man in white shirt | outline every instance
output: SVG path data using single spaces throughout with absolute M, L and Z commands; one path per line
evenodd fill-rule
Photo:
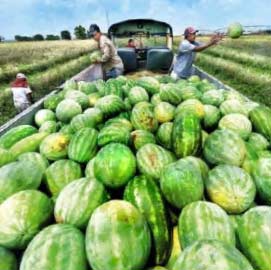
M 11 84 L 11 88 L 13 96 L 14 105 L 18 112 L 21 112 L 31 106 L 32 102 L 32 92 L 28 84 L 27 79 L 25 75 L 21 73 L 18 73 L 16 77 L 16 80 Z
M 173 70 L 171 76 L 175 79 L 181 78 L 182 79 L 186 79 L 193 75 L 193 63 L 195 59 L 196 53 L 199 52 L 203 51 L 208 48 L 217 44 L 222 40 L 223 36 L 219 34 L 217 34 L 213 35 L 208 43 L 204 44 L 200 43 L 196 41 L 196 34 L 199 30 L 195 30 L 193 27 L 189 27 L 185 29 L 184 34 L 184 38 L 185 38 L 181 43 L 179 47 L 179 51 L 177 55 L 176 61 L 174 64 Z

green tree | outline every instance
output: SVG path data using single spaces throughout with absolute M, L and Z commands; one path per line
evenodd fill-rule
M 58 35 L 54 35 L 50 34 L 46 36 L 46 40 L 60 40 L 60 37 Z
M 74 34 L 77 40 L 78 39 L 86 39 L 87 37 L 86 29 L 82 26 L 80 25 L 78 26 L 76 26 L 74 30 Z
M 65 30 L 61 31 L 61 39 L 66 40 L 71 40 L 71 35 L 69 31 L 68 30 Z
M 43 41 L 44 39 L 43 35 L 39 34 L 37 34 L 33 36 L 33 40 L 36 41 Z

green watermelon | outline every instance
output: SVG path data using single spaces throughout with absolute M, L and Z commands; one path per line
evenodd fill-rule
M 219 121 L 221 117 L 220 110 L 216 107 L 212 105 L 204 105 L 204 112 L 203 125 L 205 129 L 216 128 Z
M 136 171 L 136 161 L 135 157 L 130 149 L 126 146 L 122 144 L 116 143 L 112 143 L 103 147 L 98 153 L 95 158 L 94 165 L 94 173 L 96 178 L 107 186 L 111 188 L 118 188 L 124 185 L 135 175 Z
M 228 130 L 217 130 L 210 134 L 207 138 L 204 145 L 204 151 L 203 151 L 205 159 L 210 163 L 214 165 L 221 164 L 226 164 L 239 166 L 243 163 L 246 153 L 246 149 L 244 141 L 239 137 L 239 135 L 232 131 Z
M 78 86 L 76 81 L 72 79 L 68 80 L 67 80 L 64 85 L 64 90 L 76 90 Z
M 95 157 L 91 159 L 87 164 L 85 168 L 85 176 L 89 178 L 95 178 L 94 171 L 94 165 Z
M 172 148 L 172 138 L 173 124 L 172 122 L 168 122 L 160 125 L 156 134 L 157 142 L 163 147 L 169 150 L 173 149 Z
M 69 124 L 65 124 L 60 128 L 59 133 L 61 133 L 68 136 L 70 138 L 72 137 L 75 132 L 71 125 Z
M 102 96 L 99 92 L 94 92 L 96 93 L 92 93 L 88 95 L 90 107 L 94 107 L 97 102 Z
M 238 38 L 242 35 L 244 30 L 243 29 L 242 25 L 239 23 L 238 22 L 230 24 L 227 30 L 227 34 L 233 39 L 237 39 Z
M 72 118 L 71 122 L 70 123 L 71 126 L 74 131 L 75 132 L 85 128 L 95 128 L 96 124 L 96 120 L 92 115 L 86 114 L 79 114 Z
M 139 149 L 136 155 L 138 168 L 141 173 L 148 177 L 155 179 L 155 180 L 159 180 L 162 170 L 165 166 L 173 162 L 174 162 L 175 158 L 173 154 L 167 150 L 162 147 L 155 144 L 154 144 L 148 143 L 150 144 L 146 144 Z
M 67 123 L 75 116 L 82 113 L 82 109 L 80 105 L 76 101 L 69 99 L 68 99 L 60 102 L 57 106 L 56 111 L 56 115 L 57 119 L 63 122 Z
M 142 87 L 151 95 L 156 94 L 154 93 L 159 93 L 160 89 L 160 84 L 158 80 L 152 77 L 148 76 L 146 76 L 139 78 L 137 81 L 137 85 L 141 86 Z
M 267 150 L 270 146 L 270 144 L 268 140 L 262 135 L 258 133 L 252 132 L 249 137 L 248 140 L 249 143 L 253 145 L 256 149 L 261 151 L 262 150 Z
M 98 181 L 94 178 L 83 178 L 74 181 L 70 183 L 62 189 L 56 201 L 54 212 L 55 218 L 58 223 L 65 223 L 73 225 L 81 229 L 85 229 L 93 212 L 96 208 L 107 200 L 107 194 L 105 189 L 102 183 Z
M 52 133 L 44 139 L 40 145 L 40 153 L 46 157 L 47 159 L 52 160 L 52 161 L 61 159 L 66 157 L 68 152 L 68 145 L 70 140 L 68 136 L 64 134 L 60 133 Z
M 84 109 L 88 108 L 90 106 L 89 101 L 89 99 L 87 95 L 80 91 L 75 90 L 71 90 L 66 92 L 65 97 L 66 100 L 69 99 L 76 101 L 79 105 L 80 103 L 81 108 Z
M 84 113 L 85 114 L 90 115 L 88 116 L 92 116 L 90 117 L 96 121 L 93 121 L 97 124 L 99 124 L 103 122 L 103 114 L 101 110 L 97 108 L 89 108 L 85 110 Z
M 158 93 L 154 94 L 151 98 L 151 103 L 154 107 L 155 106 L 161 102 L 162 102 L 161 97 L 160 99 L 160 95 L 161 94 Z
M 70 269 L 77 270 L 88 270 L 85 248 L 84 236 L 81 231 L 70 225 L 66 224 L 58 224 L 56 225 L 52 225 L 44 229 L 31 241 L 23 255 L 20 267 L 20 270 L 47 270 L 51 269 L 58 270 Z
M 180 90 L 182 99 L 184 100 L 195 99 L 201 99 L 199 98 L 203 95 L 201 93 L 196 87 L 187 85 L 187 86 L 181 88 Z
M 147 261 L 149 256 L 151 244 L 151 239 L 149 229 L 147 223 L 142 215 L 131 203 L 118 200 L 113 200 L 98 207 L 91 216 L 86 233 L 86 250 L 89 263 L 93 270 L 130 270 L 143 268 Z
M 55 121 L 56 117 L 55 114 L 52 110 L 46 109 L 42 109 L 38 111 L 35 115 L 34 119 L 37 126 L 39 127 L 44 123 L 47 121 Z
M 4 166 L 5 165 L 14 161 L 15 161 L 15 158 L 12 152 L 6 149 L 4 149 L 0 148 L 0 167 Z
M 16 257 L 12 252 L 5 248 L 0 246 L 0 269 L 7 270 L 16 270 L 18 269 L 18 265 Z
M 169 122 L 169 121 L 173 120 L 174 117 L 175 107 L 169 103 L 165 102 L 161 102 L 155 106 L 154 111 L 154 115 L 158 122 L 161 123 Z
M 230 165 L 219 165 L 210 171 L 207 178 L 205 182 L 206 189 L 211 200 L 213 202 L 219 205 L 226 211 L 231 214 L 239 214 L 243 212 L 248 209 L 254 200 L 256 193 L 256 188 L 252 178 L 249 174 L 242 169 L 238 167 Z
M 173 229 L 172 244 L 170 257 L 166 265 L 167 269 L 169 270 L 173 270 L 173 268 L 177 260 L 181 254 L 181 252 L 182 252 L 180 243 L 178 233 L 178 227 L 176 226 L 175 225 Z
M 54 95 L 51 95 L 45 100 L 43 105 L 45 109 L 49 109 L 50 110 L 55 111 L 58 104 L 64 99 L 61 95 L 57 94 L 52 94 Z
M 247 142 L 245 143 L 246 149 L 246 153 L 244 161 L 242 164 L 242 167 L 247 173 L 252 174 L 252 172 L 256 163 L 260 156 L 257 149 L 253 144 Z
M 169 203 L 175 207 L 180 209 L 192 202 L 196 201 L 201 200 L 203 196 L 203 192 L 204 188 L 200 170 L 195 166 L 191 163 L 189 164 L 181 159 L 174 163 L 167 165 L 162 171 L 160 181 L 161 189 L 164 196 Z
M 235 113 L 244 114 L 246 117 L 247 115 L 248 114 L 243 102 L 240 101 L 235 99 L 231 99 L 227 100 L 222 103 L 221 104 L 219 108 L 223 116 L 224 115 Z
M 193 202 L 184 207 L 179 218 L 178 227 L 181 245 L 184 249 L 185 248 L 192 245 L 197 241 L 202 240 L 218 240 L 222 242 L 226 243 L 234 247 L 235 245 L 235 232 L 231 222 L 228 216 L 224 210 L 217 205 L 209 202 L 197 201 L 199 202 Z
M 104 126 L 106 127 L 110 126 L 111 127 L 121 127 L 119 128 L 125 127 L 127 129 L 131 132 L 133 129 L 133 127 L 130 121 L 124 117 L 123 117 L 120 115 L 114 118 L 112 118 L 105 122 Z
M 180 114 L 186 113 L 189 112 L 195 114 L 199 119 L 203 119 L 204 117 L 204 106 L 199 100 L 195 99 L 190 99 L 188 100 L 187 100 L 178 105 L 178 106 L 175 111 L 175 115 L 177 116 Z
M 94 82 L 90 82 L 80 81 L 78 83 L 78 90 L 88 95 L 94 93 L 98 91 L 98 90 Z
M 49 220 L 53 213 L 53 205 L 51 200 L 44 194 L 39 191 L 33 190 L 24 190 L 26 191 L 21 191 L 11 196 L 3 202 L 0 206 L 0 245 L 7 248 L 18 249 L 24 249 L 30 241 Z
M 175 84 L 174 83 L 171 83 L 167 84 L 161 84 L 160 93 L 159 93 L 161 101 L 167 102 L 174 105 L 178 105 L 181 103 L 182 99 L 182 94 L 179 87 Z M 153 104 L 156 105 L 158 104 Z
M 41 126 L 40 125 L 39 132 L 49 133 L 48 134 L 52 133 L 56 133 L 58 131 L 59 125 L 54 121 L 48 121 L 44 122 Z
M 149 96 L 146 90 L 143 88 L 139 86 L 134 86 L 136 87 L 131 88 L 130 92 L 128 93 L 128 97 L 131 104 L 133 106 L 138 103 L 144 101 L 149 101 Z
M 199 118 L 195 115 L 189 112 L 183 113 L 176 118 L 173 125 L 172 136 L 172 142 L 174 151 L 177 157 L 181 158 L 187 156 L 192 155 L 196 155 L 199 151 L 201 147 L 201 127 Z
M 155 144 L 156 142 L 155 136 L 151 133 L 145 130 L 133 130 L 135 131 L 131 132 L 131 137 L 132 143 L 135 149 L 138 150 L 143 146 L 146 144 L 152 143 Z
M 219 106 L 224 100 L 224 96 L 222 91 L 215 90 L 212 90 L 205 92 L 201 98 L 202 103 L 208 105 Z
M 255 269 L 264 270 L 270 269 L 271 261 L 271 256 L 270 252 L 271 248 L 271 207 L 267 206 L 259 206 L 251 209 L 244 214 L 241 219 L 238 228 L 238 233 L 242 249 L 242 250 L 246 256 L 251 262 Z
M 110 78 L 112 79 L 107 80 L 105 84 L 104 91 L 104 96 L 111 95 L 115 95 L 121 97 L 119 98 L 123 98 L 124 92 L 123 94 L 122 85 L 123 83 L 117 79 L 116 79 Z
M 188 156 L 180 160 L 182 161 L 180 162 L 185 163 L 185 161 L 188 165 L 189 166 L 191 165 L 197 168 L 199 171 L 204 182 L 208 175 L 209 169 L 208 165 L 202 159 L 192 156 Z
M 172 270 L 192 270 L 196 269 L 205 270 L 254 270 L 244 255 L 241 253 L 234 247 L 222 242 L 214 240 L 204 240 L 195 242 L 192 246 L 185 249 L 174 265 Z
M 154 109 L 152 105 L 150 103 L 144 102 L 140 102 L 135 105 L 132 110 L 131 120 L 132 124 L 135 129 L 140 129 L 152 132 L 156 131 L 158 127 L 158 122 L 155 117 L 153 109 Z
M 68 184 L 74 180 L 82 177 L 82 173 L 81 168 L 79 164 L 71 160 L 58 160 L 53 163 L 47 168 L 45 173 L 46 175 L 46 184 L 50 192 L 53 196 L 57 196 L 62 189 Z
M 99 146 L 103 146 L 110 143 L 120 143 L 128 145 L 128 144 L 130 141 L 130 131 L 124 126 L 112 125 L 108 125 L 101 129 L 101 130 L 98 135 L 98 144 Z
M 35 133 L 37 133 L 37 129 L 35 127 L 28 125 L 22 125 L 12 128 L 5 133 L 5 134 L 0 137 L 0 148 L 8 149 L 21 140 Z
M 100 109 L 105 116 L 106 117 L 111 117 L 119 113 L 124 110 L 125 106 L 125 105 L 121 98 L 115 95 L 110 95 L 103 97 L 96 101 L 98 102 L 95 103 L 95 107 Z
M 157 264 L 164 264 L 167 260 L 169 256 L 171 237 L 168 225 L 167 218 L 167 214 L 160 190 L 154 181 L 143 176 L 138 176 L 129 182 L 125 189 L 124 194 L 124 199 L 128 201 L 134 205 L 141 213 L 145 218 L 149 225 L 153 240 L 153 248 L 154 256 L 153 261 Z
M 24 190 L 31 189 L 36 189 L 40 186 L 42 178 L 42 172 L 39 167 L 39 166 L 32 162 L 28 161 L 21 161 L 17 162 L 13 162 L 4 166 L 0 168 L 0 204 L 6 199 L 10 196 L 17 192 Z
M 98 133 L 95 129 L 89 128 L 83 128 L 75 133 L 70 142 L 68 148 L 68 155 L 69 159 L 73 160 L 80 163 L 85 163 L 87 162 L 95 156 L 97 149 Z

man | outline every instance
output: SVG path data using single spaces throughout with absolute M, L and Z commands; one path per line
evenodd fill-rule
M 18 73 L 16 76 L 16 80 L 11 84 L 11 88 L 13 95 L 13 97 L 14 105 L 18 112 L 21 112 L 29 107 L 32 103 L 32 92 L 28 84 L 27 79 L 25 75 L 21 73 Z
M 105 72 L 105 79 L 107 80 L 111 78 L 115 78 L 123 74 L 124 68 L 123 63 L 121 59 L 117 53 L 117 51 L 112 41 L 104 35 L 102 34 L 98 25 L 94 24 L 92 24 L 89 30 L 90 36 L 94 38 L 98 43 L 99 48 L 102 54 L 101 60 L 96 62 L 96 64 L 102 64 L 104 72 Z
M 133 39 L 129 39 L 128 42 L 127 46 L 128 48 L 132 48 L 136 49 L 135 41 Z
M 174 79 L 182 78 L 180 79 L 186 79 L 192 75 L 193 75 L 193 63 L 195 59 L 196 53 L 199 52 L 203 51 L 206 49 L 219 43 L 223 37 L 223 36 L 219 34 L 213 35 L 208 43 L 204 44 L 202 44 L 198 42 L 196 42 L 196 34 L 199 30 L 195 30 L 193 27 L 189 27 L 185 29 L 184 34 L 184 38 L 185 38 L 181 43 L 179 47 L 179 50 L 171 75 Z

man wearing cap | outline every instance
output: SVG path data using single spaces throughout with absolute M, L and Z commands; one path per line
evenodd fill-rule
M 92 24 L 89 30 L 90 36 L 94 38 L 98 43 L 99 48 L 102 53 L 102 57 L 100 61 L 97 61 L 96 65 L 97 64 L 101 63 L 103 67 L 103 69 L 105 73 L 105 79 L 115 78 L 123 74 L 124 68 L 123 63 L 117 52 L 116 48 L 115 48 L 113 43 L 109 38 L 102 34 L 98 25 L 94 24 Z
M 185 29 L 184 34 L 184 39 L 181 43 L 179 47 L 179 51 L 176 58 L 171 76 L 175 79 L 181 78 L 182 79 L 186 79 L 192 75 L 193 75 L 193 64 L 197 52 L 200 52 L 208 48 L 217 44 L 221 40 L 223 36 L 219 34 L 213 35 L 208 43 L 204 44 L 195 41 L 196 39 L 196 33 L 199 31 L 191 27 L 189 27 Z
M 11 84 L 11 88 L 13 96 L 14 105 L 18 112 L 21 112 L 26 109 L 31 105 L 32 101 L 32 92 L 27 81 L 27 79 L 25 75 L 21 73 L 18 73 L 16 76 L 16 80 Z

